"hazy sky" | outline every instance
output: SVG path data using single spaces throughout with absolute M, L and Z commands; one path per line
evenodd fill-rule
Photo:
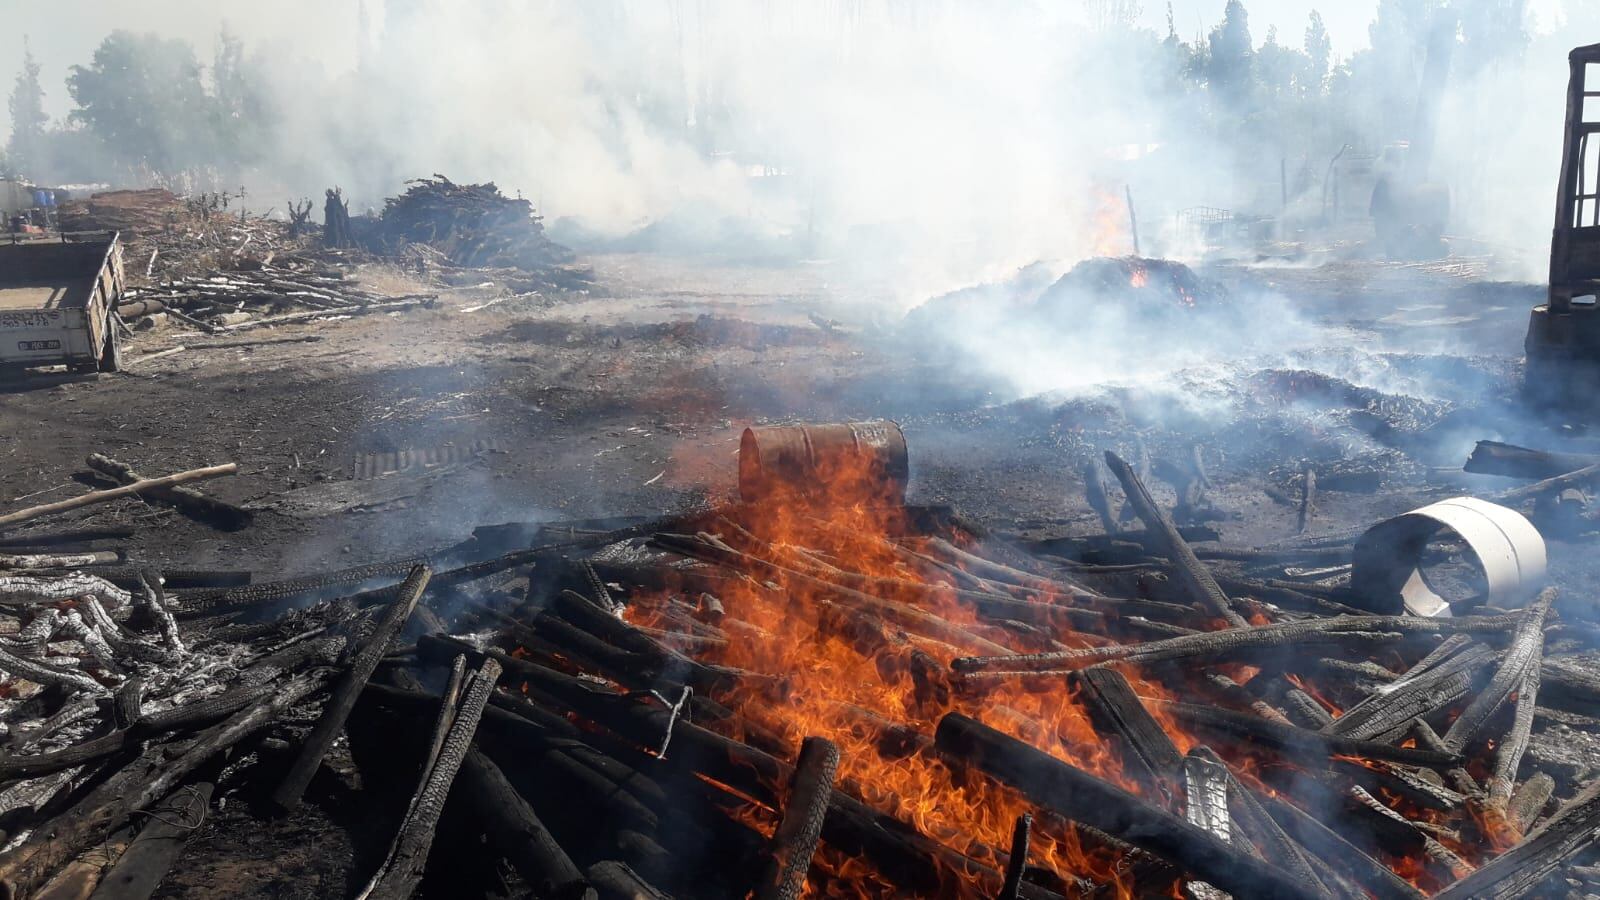
M 331 68 L 339 68 L 338 60 L 352 52 L 352 38 L 358 19 L 359 0 L 249 0 L 54 0 L 0 0 L 0 85 L 6 93 L 21 63 L 23 35 L 27 35 L 43 68 L 49 112 L 59 115 L 71 107 L 63 82 L 69 65 L 85 62 L 101 39 L 113 29 L 151 30 L 188 39 L 197 45 L 202 61 L 208 61 L 217 33 L 224 23 L 243 36 L 292 41 L 299 53 L 326 60 Z M 1330 32 L 1336 56 L 1344 56 L 1366 44 L 1366 30 L 1377 0 L 1246 0 L 1253 33 L 1258 43 L 1275 24 L 1285 44 L 1299 45 L 1310 10 L 1319 9 Z M 1173 0 L 1174 17 L 1179 34 L 1187 40 L 1204 33 L 1220 19 L 1226 0 Z M 1165 30 L 1165 0 L 1145 0 L 1143 22 L 1157 31 Z M 383 0 L 366 0 L 371 7 L 381 7 Z M 500 2 L 496 0 L 457 0 L 461 2 Z

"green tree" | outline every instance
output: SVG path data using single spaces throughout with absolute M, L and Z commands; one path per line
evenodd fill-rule
M 262 80 L 257 62 L 246 58 L 242 42 L 224 28 L 218 39 L 218 46 L 211 71 L 211 128 L 216 142 L 218 166 L 233 167 L 258 160 L 267 132 L 267 102 L 261 91 Z
M 1309 75 L 1315 79 L 1316 88 L 1320 91 L 1323 81 L 1329 76 L 1332 54 L 1331 40 L 1322 18 L 1317 10 L 1311 10 L 1302 48 L 1310 63 Z
M 1505 60 L 1519 59 L 1531 40 L 1525 25 L 1525 0 L 1457 0 L 1455 7 L 1459 15 L 1462 43 L 1457 63 L 1463 72 L 1472 73 Z
M 45 126 L 48 121 L 43 104 L 45 94 L 40 81 L 41 68 L 33 56 L 25 37 L 23 68 L 17 77 L 9 101 L 11 132 L 6 151 L 9 167 L 21 174 L 41 164 L 41 146 Z
M 1212 90 L 1220 99 L 1237 103 L 1247 99 L 1252 84 L 1253 44 L 1248 25 L 1248 14 L 1241 0 L 1227 0 L 1223 21 L 1212 30 L 1209 36 L 1209 52 L 1208 81 Z
M 96 50 L 89 66 L 73 66 L 66 82 L 77 107 L 70 116 L 106 145 L 112 157 L 130 170 L 147 170 L 170 177 L 215 161 L 216 140 L 210 113 L 211 103 L 201 78 L 202 70 L 190 45 L 182 40 L 118 30 L 106 38 Z

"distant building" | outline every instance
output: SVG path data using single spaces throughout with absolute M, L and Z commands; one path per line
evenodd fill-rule
M 35 207 L 35 190 L 33 186 L 19 180 L 0 178 L 0 226 L 9 221 L 13 216 Z

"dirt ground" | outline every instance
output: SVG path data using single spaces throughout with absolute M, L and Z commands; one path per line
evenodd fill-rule
M 150 475 L 232 460 L 242 472 L 206 486 L 217 496 L 262 507 L 252 528 L 222 534 L 161 506 L 125 500 L 48 522 L 50 528 L 139 525 L 130 554 L 156 564 L 248 569 L 272 577 L 402 555 L 454 542 L 486 523 L 664 512 L 732 491 L 738 431 L 752 422 L 894 418 L 906 429 L 913 452 L 913 500 L 954 504 L 970 515 L 996 523 L 1088 521 L 1077 472 L 1084 449 L 1060 407 L 1006 396 L 932 352 L 898 344 L 840 309 L 825 265 L 753 268 L 652 256 L 594 257 L 598 281 L 590 294 L 518 299 L 482 307 L 499 293 L 493 285 L 445 291 L 436 308 L 272 328 L 272 337 L 315 335 L 320 341 L 209 351 L 194 333 L 168 328 L 136 337 L 127 374 L 80 380 L 40 378 L 0 392 L 0 509 L 59 500 L 83 490 L 73 479 L 87 452 L 104 452 Z M 1352 340 L 1378 351 L 1391 335 L 1437 332 L 1474 353 L 1517 356 L 1532 287 L 1484 282 L 1425 268 L 1363 264 L 1362 271 L 1238 268 L 1215 271 L 1224 281 L 1275 288 L 1310 314 L 1346 322 Z M 484 450 L 441 471 L 352 481 L 359 456 L 450 447 Z M 1293 515 L 1254 491 L 1240 511 L 1251 532 L 1277 533 Z M 387 269 L 364 271 L 365 285 L 399 293 L 421 287 Z M 807 317 L 816 310 L 841 317 L 841 328 L 829 333 Z M 137 357 L 179 346 L 187 351 L 141 364 Z M 1339 498 L 1330 496 L 1329 523 L 1341 517 Z

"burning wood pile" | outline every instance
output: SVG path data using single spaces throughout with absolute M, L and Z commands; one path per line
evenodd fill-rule
M 410 797 L 361 896 L 409 896 L 426 870 L 505 859 L 521 888 L 538 897 L 888 896 L 1030 897 L 1505 897 L 1593 892 L 1589 861 L 1600 826 L 1600 782 L 1570 786 L 1523 764 L 1535 715 L 1600 700 L 1600 678 L 1566 655 L 1593 627 L 1565 617 L 1549 588 L 1524 607 L 1439 618 L 1365 613 L 1348 590 L 1229 577 L 1198 557 L 1311 564 L 1349 555 L 1349 535 L 1256 548 L 1195 548 L 1121 458 L 1105 460 L 1143 529 L 1078 540 L 1097 560 L 1069 559 L 993 538 L 948 510 L 905 505 L 906 443 L 892 424 L 749 430 L 740 448 L 740 503 L 617 528 L 499 525 L 440 555 L 286 581 L 181 589 L 207 576 L 106 567 L 104 558 L 1 557 L 0 604 L 15 620 L 0 656 L 10 687 L 6 850 L 0 868 L 8 897 L 31 896 L 67 862 L 156 804 L 196 806 L 221 779 L 254 784 L 281 810 L 294 808 L 341 730 L 366 788 Z M 321 701 L 307 728 L 290 720 Z

